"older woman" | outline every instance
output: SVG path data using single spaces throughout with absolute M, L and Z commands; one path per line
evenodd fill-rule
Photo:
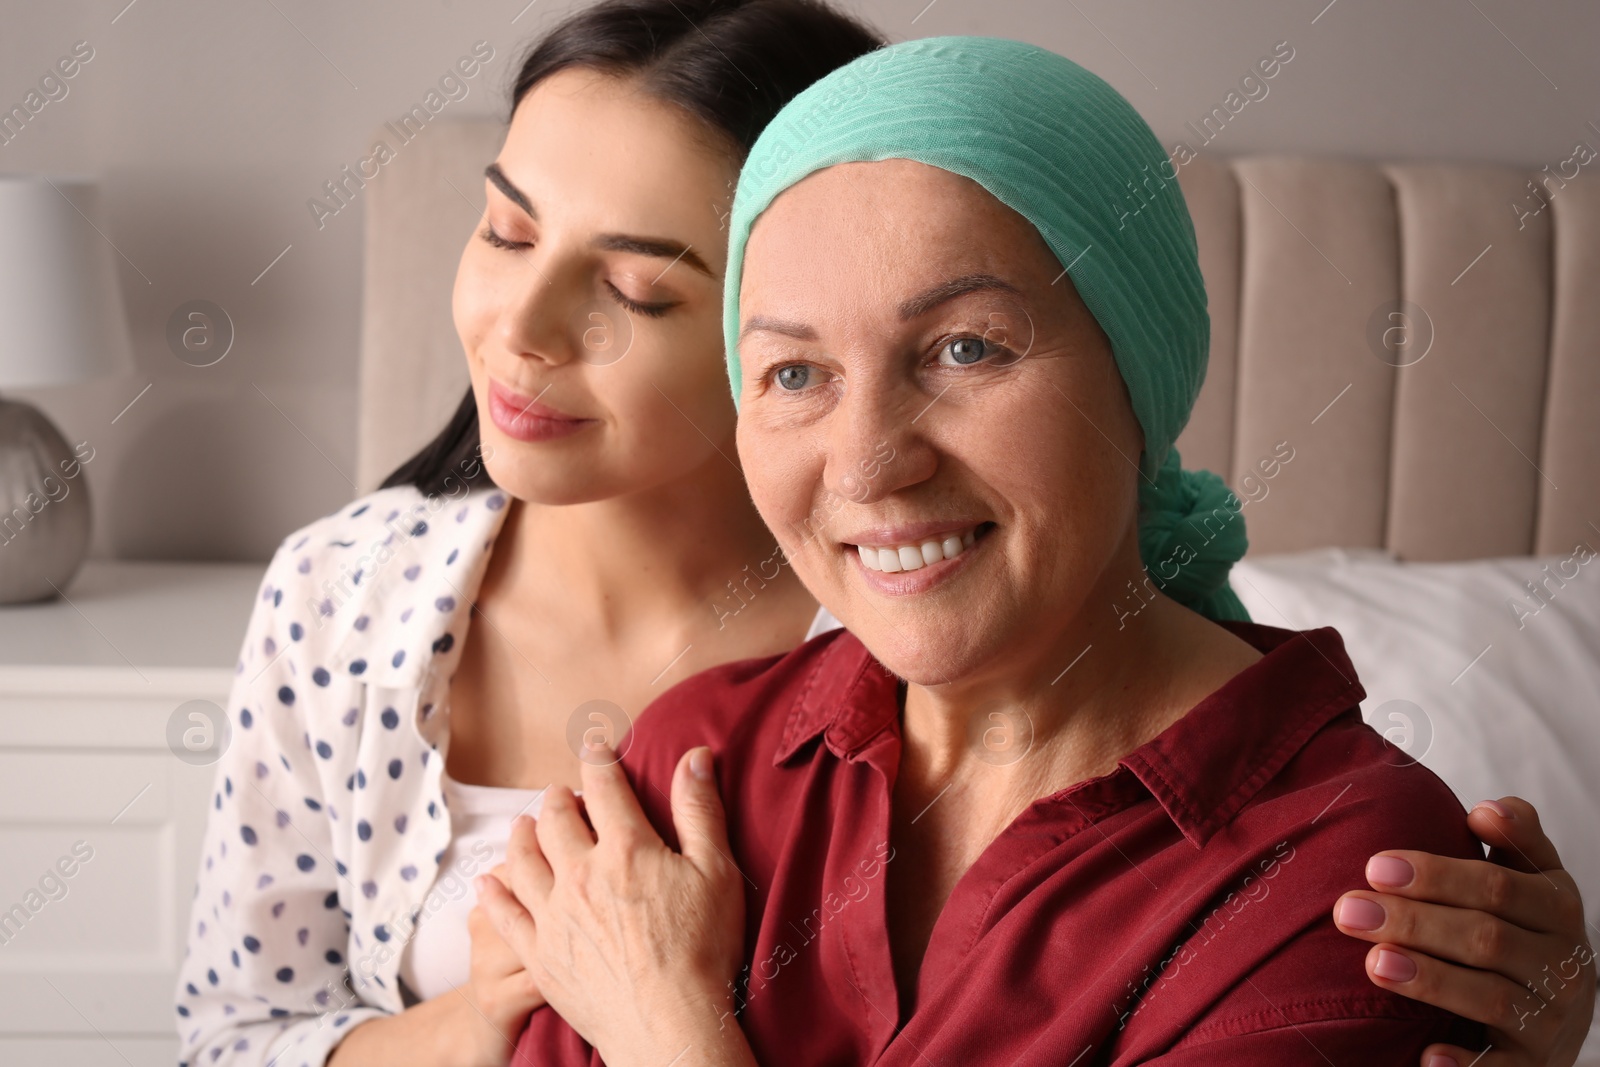
M 638 804 L 615 768 L 585 768 L 588 827 L 569 791 L 551 791 L 534 835 L 514 831 L 507 877 L 533 920 L 490 881 L 479 888 L 506 938 L 536 956 L 533 975 L 555 1011 L 534 1011 L 517 1062 L 698 1063 L 1091 1063 L 1473 1062 L 1486 1045 L 1481 1026 L 1389 991 L 1419 979 L 1415 956 L 1381 945 L 1369 956 L 1339 929 L 1382 929 L 1383 909 L 1420 881 L 1451 877 L 1480 855 L 1448 788 L 1421 766 L 1396 767 L 1357 709 L 1364 692 L 1334 630 L 1294 632 L 1247 622 L 1225 580 L 1244 545 L 1241 518 L 1215 477 L 1182 471 L 1174 445 L 1203 379 L 1208 337 L 1205 301 L 1187 209 L 1170 182 L 1133 218 L 1116 210 L 1122 185 L 1167 163 L 1145 123 L 1111 87 L 1066 59 L 1016 42 L 956 37 L 899 44 L 849 65 L 798 97 L 763 134 L 744 169 L 731 222 L 725 329 L 740 417 L 737 441 L 753 500 L 803 583 L 848 626 L 779 657 L 719 667 L 682 684 L 640 719 L 625 757 Z M 1509 970 L 1524 979 L 1571 958 L 1574 988 L 1593 982 L 1588 946 L 1533 932 Z M 1568 898 L 1531 878 L 1509 883 L 1526 914 L 1550 913 L 1547 932 L 1571 929 Z M 1456 859 L 1392 852 L 1368 876 L 1397 893 L 1346 896 L 1335 924 L 1327 906 L 1378 848 L 1399 845 Z M 1515 1052 L 1516 1017 L 1497 1017 L 1488 1058 Z M 1466 937 L 1437 951 L 1463 965 L 1480 962 Z M 726 837 L 709 782 L 714 751 L 727 812 Z M 1157 590 L 1136 616 L 1122 605 L 1148 581 Z M 1541 1026 L 1544 991 L 1523 1007 L 1523 1026 Z M 661 846 L 650 822 L 681 842 L 682 855 Z

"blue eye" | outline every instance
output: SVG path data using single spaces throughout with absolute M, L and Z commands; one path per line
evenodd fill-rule
M 940 351 L 939 363 L 946 366 L 953 365 L 965 366 L 977 363 L 990 353 L 992 346 L 980 337 L 961 337 L 947 342 Z
M 801 364 L 792 364 L 780 368 L 775 375 L 780 387 L 786 390 L 793 391 L 804 389 L 809 382 L 811 368 Z

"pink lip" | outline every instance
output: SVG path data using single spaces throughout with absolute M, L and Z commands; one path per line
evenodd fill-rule
M 573 417 L 559 410 L 537 402 L 536 398 L 523 396 L 511 391 L 491 378 L 489 385 L 489 415 L 495 426 L 510 437 L 527 442 L 549 441 L 568 436 L 594 423 L 598 420 Z
M 934 520 L 890 526 L 889 525 L 860 529 L 840 537 L 840 541 L 852 545 L 866 544 L 873 546 L 911 544 L 967 531 L 983 524 L 983 519 L 960 520 Z

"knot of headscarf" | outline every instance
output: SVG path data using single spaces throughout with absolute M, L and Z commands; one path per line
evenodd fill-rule
M 792 100 L 763 131 L 742 168 L 732 209 L 724 310 L 726 355 L 734 399 L 740 399 L 739 291 L 745 247 L 754 222 L 779 194 L 815 171 L 846 162 L 910 159 L 967 177 L 1028 220 L 1044 238 L 1107 337 L 1145 438 L 1140 462 L 1140 552 L 1150 577 L 1166 594 L 1211 618 L 1249 619 L 1227 582 L 1228 569 L 1245 553 L 1244 523 L 1237 500 L 1214 473 L 1182 470 L 1174 444 L 1189 417 L 1209 360 L 1209 320 L 1194 231 L 1173 165 L 1142 117 L 1112 86 L 1069 59 L 1032 45 L 995 38 L 947 37 L 912 40 L 880 49 L 830 73 Z

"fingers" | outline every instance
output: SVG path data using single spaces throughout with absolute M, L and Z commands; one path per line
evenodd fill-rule
M 580 769 L 586 810 L 598 836 L 604 838 L 622 835 L 650 835 L 643 838 L 658 837 L 645 815 L 619 761 L 609 757 L 593 762 L 584 759 Z
M 527 910 L 533 911 L 548 897 L 554 882 L 554 876 L 539 839 L 535 822 L 526 816 L 519 816 L 513 820 L 508 838 L 504 863 L 500 865 L 490 874 L 478 879 L 492 881 L 509 891 Z M 484 890 L 479 888 L 479 900 L 483 901 Z
M 1489 1050 L 1475 1052 L 1447 1044 L 1434 1044 L 1425 1049 L 1420 1059 L 1419 1067 L 1523 1067 L 1528 1061 L 1511 1051 L 1502 1051 L 1491 1046 Z
M 493 919 L 484 905 L 480 903 L 469 910 L 467 923 L 470 940 L 470 961 L 472 974 L 484 973 L 496 978 L 502 978 L 524 968 L 522 961 L 500 935 Z
M 554 784 L 547 789 L 539 818 L 533 822 L 539 848 L 552 866 L 566 868 L 579 861 L 594 847 L 595 838 L 586 821 L 577 799 L 570 789 Z M 513 830 L 528 818 L 520 815 L 513 823 Z
M 1464 965 L 1498 973 L 1518 982 L 1539 974 L 1549 960 L 1558 958 L 1564 943 L 1552 935 L 1535 933 L 1481 911 L 1432 904 L 1368 891 L 1353 891 L 1342 896 L 1334 907 L 1334 922 L 1343 932 L 1367 941 L 1391 943 Z
M 697 747 L 684 754 L 676 767 L 671 788 L 671 808 L 682 854 L 704 873 L 722 872 L 733 866 L 727 835 L 725 814 L 713 773 L 713 757 L 709 748 Z
M 1502 1036 L 1515 1035 L 1518 1043 L 1539 1047 L 1545 1031 L 1551 1026 L 1556 1016 L 1543 1001 L 1509 979 L 1488 972 L 1454 965 L 1389 944 L 1375 945 L 1366 956 L 1366 969 L 1370 980 L 1382 988 L 1433 1005 L 1501 1031 Z
M 502 940 L 525 964 L 536 959 L 537 945 L 536 923 L 529 912 L 512 892 L 495 878 L 485 875 L 474 880 L 479 902 L 474 911 L 481 908 Z M 469 913 L 469 932 L 471 928 L 471 913 Z
M 1493 850 L 1490 857 L 1493 861 L 1520 871 L 1529 872 L 1562 868 L 1561 859 L 1554 845 L 1544 833 L 1536 809 L 1522 798 L 1512 796 L 1494 800 L 1481 801 L 1468 815 L 1468 827 Z
M 1488 861 L 1455 859 L 1422 852 L 1396 850 L 1380 853 L 1369 859 L 1365 873 L 1369 884 L 1382 893 L 1454 908 L 1481 911 L 1528 930 L 1572 935 L 1580 931 L 1583 920 L 1574 882 L 1564 871 L 1522 873 Z
M 504 885 L 510 887 L 510 874 L 509 869 L 506 864 L 503 862 L 488 870 L 487 874 L 496 878 Z

